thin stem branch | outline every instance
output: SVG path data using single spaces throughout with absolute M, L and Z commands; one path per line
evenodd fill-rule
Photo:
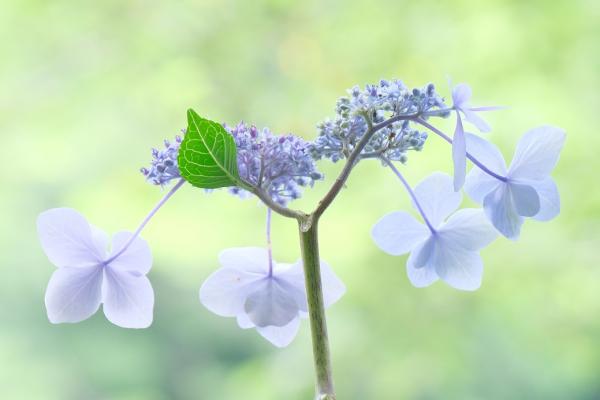
M 492 171 L 484 165 L 482 163 L 469 153 L 467 151 L 466 155 L 469 160 L 483 171 L 489 175 L 501 181 L 505 182 L 509 179 L 507 177 L 500 175 Z M 420 118 L 416 117 L 417 118 L 411 118 L 411 120 L 429 129 L 449 143 L 452 144 L 452 139 L 437 128 L 424 120 Z
M 413 190 L 409 184 L 404 177 L 390 160 L 383 156 L 380 156 L 380 158 L 384 163 L 390 167 L 390 168 L 399 179 L 412 199 L 423 219 L 431 232 L 435 234 L 436 230 L 435 229 L 430 222 L 421 205 Z
M 266 236 L 269 264 L 269 272 L 268 276 L 271 277 L 273 274 L 273 259 L 272 254 L 271 231 L 271 220 L 272 212 L 270 208 L 267 208 L 266 229 Z
M 370 126 L 361 139 L 354 148 L 342 170 L 328 192 L 320 202 L 312 214 L 317 219 L 328 208 L 343 187 L 351 172 L 356 163 L 360 160 L 360 154 L 369 141 L 376 132 L 392 124 L 401 120 L 413 119 L 419 116 L 418 112 L 413 114 L 403 114 L 397 115 L 375 125 L 367 124 Z
M 143 229 L 150 220 L 156 213 L 167 201 L 186 181 L 182 177 L 157 204 L 144 219 L 130 238 L 122 248 L 104 263 L 108 264 L 113 261 L 125 252 L 127 249 L 139 235 Z

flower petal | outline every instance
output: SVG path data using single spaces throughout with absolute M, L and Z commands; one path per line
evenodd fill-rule
M 485 133 L 490 132 L 491 128 L 489 124 L 474 111 L 468 108 L 462 108 L 461 111 L 465 114 L 465 119 L 476 127 L 477 127 L 480 132 Z
M 507 172 L 506 164 L 503 156 L 499 149 L 491 142 L 471 133 L 465 133 L 466 144 L 467 152 L 471 155 L 487 168 L 498 175 L 505 176 Z
M 519 236 L 522 223 L 523 224 L 524 218 L 518 214 L 514 204 L 510 189 L 508 188 L 508 184 L 501 184 L 498 188 L 486 195 L 483 202 L 484 212 L 496 229 L 506 237 L 513 240 L 517 240 Z
M 458 208 L 462 200 L 462 193 L 454 191 L 452 178 L 445 173 L 435 172 L 427 177 L 415 187 L 414 191 L 416 196 L 419 201 L 424 212 L 427 216 L 433 226 L 436 227 L 449 215 Z
M 105 280 L 102 291 L 103 301 L 103 310 L 105 315 L 109 321 L 118 326 L 125 328 L 145 328 L 151 325 L 153 318 L 154 294 L 152 287 L 147 277 L 126 271 L 122 271 L 109 266 L 105 268 Z
M 238 325 L 241 329 L 247 329 L 254 328 L 255 326 L 249 318 L 247 314 L 243 313 L 239 313 L 236 318 Z
M 244 247 L 242 248 L 234 248 L 223 250 L 219 255 L 219 261 L 222 266 L 248 272 L 260 274 L 264 275 L 268 273 L 269 267 L 269 259 L 267 250 L 265 248 L 253 247 Z
M 277 347 L 282 348 L 288 346 L 297 335 L 300 324 L 300 319 L 297 317 L 284 326 L 279 327 L 275 326 L 257 327 L 257 330 L 261 336 L 262 336 L 270 342 Z
M 489 175 L 477 167 L 473 167 L 467 176 L 464 188 L 465 192 L 478 204 L 482 204 L 484 199 L 487 194 L 497 189 L 502 183 L 497 179 Z
M 460 246 L 456 246 L 455 242 L 447 242 L 442 240 L 437 243 L 437 251 L 434 263 L 436 272 L 441 279 L 451 286 L 457 289 L 470 291 L 478 289 L 481 285 L 483 270 L 483 264 L 481 258 L 477 252 L 469 251 Z
M 307 312 L 307 307 L 306 292 L 304 280 L 304 274 L 302 260 L 299 260 L 292 265 L 286 265 L 285 269 L 278 268 L 283 264 L 277 264 L 275 271 L 275 277 L 279 280 L 284 280 L 298 289 L 302 297 L 297 299 L 301 312 Z M 320 267 L 324 304 L 326 308 L 338 301 L 342 297 L 346 290 L 344 283 L 337 277 L 329 265 L 325 262 L 321 260 Z
M 92 230 L 86 219 L 78 212 L 69 208 L 54 208 L 41 213 L 37 220 L 37 228 L 42 247 L 51 263 L 59 267 L 79 267 L 96 265 L 104 259 L 106 249 L 99 248 L 100 243 L 99 235 L 92 236 Z
M 295 264 L 275 263 L 273 273 L 274 277 L 284 289 L 288 290 L 289 292 L 295 299 L 299 309 L 304 312 L 308 312 L 308 307 L 306 295 L 306 291 L 304 281 L 304 273 L 301 260 L 298 260 Z
M 220 316 L 227 317 L 234 317 L 244 311 L 244 304 L 248 295 L 262 287 L 262 282 L 266 279 L 266 275 L 260 275 L 242 270 L 231 268 L 220 268 L 210 275 L 201 286 L 199 293 L 200 302 L 208 309 L 212 312 Z
M 560 212 L 560 197 L 556 183 L 549 177 L 541 181 L 533 181 L 529 183 L 536 191 L 539 197 L 540 203 L 540 210 L 533 218 L 540 221 L 548 221 L 556 217 Z
M 470 133 L 465 133 L 466 143 L 468 153 L 491 171 L 501 176 L 506 176 L 506 167 L 505 162 L 498 148 L 488 141 Z M 501 183 L 501 181 L 485 172 L 477 166 L 474 166 L 467 176 L 464 188 L 468 195 L 477 203 L 482 204 L 485 196 L 489 193 L 497 188 Z
M 452 95 L 453 105 L 457 108 L 461 108 L 466 105 L 470 99 L 472 95 L 472 91 L 469 85 L 465 83 L 459 83 L 454 87 L 452 91 Z
M 457 112 L 457 121 L 452 143 L 452 154 L 454 170 L 454 190 L 457 191 L 461 189 L 464 184 L 466 173 L 466 148 L 465 135 L 460 115 Z
M 45 299 L 46 308 L 49 320 L 53 323 L 72 323 L 81 321 L 87 319 L 97 311 L 101 303 L 102 271 L 102 267 L 100 265 L 88 267 L 66 267 L 60 268 L 54 272 L 48 284 Z
M 96 249 L 98 249 L 101 253 L 103 257 L 108 253 L 108 247 L 110 240 L 110 238 L 108 234 L 99 228 L 91 224 L 90 223 L 90 227 L 92 235 L 92 239 L 94 243 Z
M 111 267 L 124 271 L 134 271 L 143 274 L 147 274 L 151 268 L 152 264 L 152 255 L 149 246 L 145 240 L 138 236 L 129 246 L 128 248 L 115 259 L 110 262 Z M 110 257 L 112 257 L 120 252 L 130 239 L 133 234 L 129 232 L 119 232 L 113 236 L 112 243 L 112 249 Z
M 518 214 L 524 217 L 531 217 L 537 214 L 540 209 L 540 199 L 535 189 L 531 186 L 523 184 L 511 183 L 507 186 L 509 186 L 510 191 L 513 198 L 514 204 Z
M 541 180 L 546 178 L 555 166 L 557 162 L 565 140 L 565 132 L 559 128 L 548 126 L 543 126 L 531 130 L 524 134 L 518 143 L 516 151 L 509 170 L 510 177 L 519 180 Z
M 397 211 L 388 214 L 381 218 L 375 225 L 372 230 L 371 235 L 376 245 L 386 253 L 397 256 L 410 252 L 413 248 L 430 233 L 426 226 L 416 220 L 413 216 L 406 212 L 402 211 Z
M 438 231 L 444 243 L 450 242 L 466 250 L 475 251 L 480 249 L 488 245 L 498 236 L 497 232 L 488 221 L 483 211 L 479 209 L 461 209 L 452 215 L 447 222 Z
M 435 241 L 433 238 L 429 238 L 428 240 L 422 243 L 412 251 L 407 261 L 406 267 L 408 279 L 414 286 L 419 288 L 426 287 L 430 285 L 439 279 L 434 267 L 429 261 L 433 256 Z
M 281 327 L 286 325 L 291 321 L 298 316 L 299 308 L 294 294 L 292 294 L 291 285 L 282 285 L 275 279 L 270 278 L 266 280 L 260 289 L 248 295 L 244 305 L 244 309 L 250 319 L 257 327 L 274 326 Z

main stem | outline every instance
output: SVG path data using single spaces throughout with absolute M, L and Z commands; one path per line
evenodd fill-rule
M 299 220 L 299 232 L 304 271 L 313 349 L 314 363 L 316 375 L 316 400 L 335 400 L 335 394 L 332 375 L 331 362 L 323 296 L 318 243 L 318 216 L 315 220 L 311 218 Z

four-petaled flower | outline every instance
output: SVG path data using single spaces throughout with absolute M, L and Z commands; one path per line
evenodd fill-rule
M 224 250 L 218 258 L 222 267 L 209 276 L 200 289 L 200 301 L 208 309 L 218 315 L 226 317 L 236 317 L 238 325 L 243 329 L 256 328 L 261 335 L 277 347 L 285 347 L 293 340 L 299 328 L 300 318 L 306 318 L 308 312 L 303 270 L 301 261 L 291 264 L 276 263 L 270 259 L 267 249 L 251 247 Z M 327 307 L 339 300 L 346 290 L 344 285 L 325 262 L 321 262 L 322 287 L 325 306 Z
M 465 190 L 473 200 L 483 205 L 485 213 L 497 230 L 509 239 L 518 240 L 521 226 L 527 216 L 541 221 L 551 220 L 560 213 L 560 200 L 558 190 L 550 175 L 558 160 L 565 138 L 565 132 L 557 127 L 543 126 L 531 130 L 524 134 L 517 145 L 514 157 L 508 169 L 500 151 L 491 143 L 474 135 L 467 135 L 467 147 L 469 152 L 502 179 L 495 178 L 474 166 L 467 178 Z
M 464 185 L 466 173 L 466 151 L 465 134 L 462 122 L 461 113 L 463 114 L 466 120 L 478 128 L 481 133 L 489 132 L 491 129 L 487 122 L 477 115 L 477 112 L 500 109 L 502 107 L 472 107 L 469 103 L 472 93 L 470 86 L 464 83 L 460 83 L 453 88 L 452 92 L 453 108 L 456 112 L 456 126 L 453 138 L 452 149 L 452 154 L 454 166 L 454 188 L 456 192 Z
M 153 316 L 154 294 L 150 283 L 146 276 L 152 265 L 152 258 L 150 250 L 146 242 L 138 237 L 131 241 L 132 234 L 127 232 L 119 232 L 112 237 L 112 252 L 108 252 L 109 238 L 104 232 L 89 224 L 85 218 L 75 210 L 67 208 L 57 208 L 48 210 L 40 214 L 37 221 L 38 232 L 42 247 L 51 263 L 58 267 L 51 277 L 47 289 L 45 299 L 48 317 L 52 323 L 77 322 L 87 319 L 96 312 L 102 303 L 105 316 L 114 324 L 126 328 L 145 328 L 151 324 Z
M 407 212 L 399 211 L 390 213 L 377 222 L 372 231 L 372 236 L 376 244 L 386 253 L 397 256 L 410 252 L 406 266 L 409 279 L 415 287 L 425 287 L 440 279 L 455 288 L 463 290 L 475 290 L 480 287 L 483 273 L 483 265 L 478 251 L 493 241 L 497 234 L 479 209 L 463 209 L 455 213 L 444 222 L 446 218 L 458 208 L 462 200 L 462 194 L 453 190 L 452 179 L 446 174 L 434 173 L 422 181 L 414 190 L 416 201 L 412 203 L 424 217 L 426 225 L 419 222 Z

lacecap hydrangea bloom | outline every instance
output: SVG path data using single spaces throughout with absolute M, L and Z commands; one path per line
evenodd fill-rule
M 316 399 L 335 399 L 324 308 L 338 301 L 345 291 L 344 285 L 319 255 L 318 232 L 319 219 L 343 189 L 354 167 L 363 160 L 374 159 L 392 171 L 409 194 L 422 223 L 406 211 L 395 211 L 381 218 L 372 229 L 372 238 L 379 248 L 394 256 L 408 254 L 406 269 L 410 282 L 416 287 L 426 287 L 439 279 L 459 290 L 476 290 L 482 284 L 483 266 L 480 251 L 501 234 L 511 239 L 517 239 L 525 217 L 547 222 L 561 211 L 558 189 L 550 176 L 565 140 L 564 132 L 558 128 L 543 127 L 527 132 L 519 142 L 512 162 L 508 168 L 498 149 L 486 140 L 465 131 L 463 119 L 483 133 L 492 129 L 477 113 L 501 107 L 475 107 L 470 104 L 471 88 L 464 83 L 451 89 L 452 106 L 447 106 L 432 84 L 411 90 L 398 80 L 381 80 L 378 84 L 352 88 L 337 103 L 335 116 L 318 125 L 318 136 L 312 143 L 293 135 L 276 135 L 266 128 L 260 129 L 244 123 L 233 126 L 224 126 L 200 116 L 192 109 L 188 110 L 188 126 L 183 136 L 165 142 L 163 149 L 153 149 L 151 165 L 141 170 L 148 182 L 164 187 L 177 181 L 133 233 L 122 232 L 114 235 L 110 252 L 106 235 L 87 223 L 84 217 L 70 209 L 54 209 L 42 213 L 38 220 L 38 230 L 43 249 L 57 269 L 50 280 L 46 296 L 47 315 L 52 322 L 78 322 L 94 314 L 103 303 L 107 319 L 120 326 L 138 328 L 151 324 L 154 294 L 146 277 L 152 262 L 149 247 L 139 236 L 142 229 L 165 202 L 186 182 L 205 190 L 224 188 L 241 197 L 256 196 L 267 208 L 267 248 L 247 247 L 224 250 L 219 257 L 220 266 L 201 286 L 199 296 L 202 304 L 217 315 L 234 318 L 242 329 L 253 328 L 276 347 L 286 347 L 297 334 L 302 318 L 310 318 L 316 376 Z M 453 176 L 434 172 L 413 189 L 395 165 L 406 163 L 409 150 L 422 151 L 430 132 L 452 145 Z M 298 224 L 302 259 L 292 264 L 277 263 L 272 257 L 270 228 L 272 210 Z M 316 167 L 316 160 L 334 161 L 344 160 L 344 165 L 326 193 L 311 212 L 288 208 L 290 202 L 300 197 L 305 188 L 324 178 Z M 456 126 L 452 137 L 436 127 L 432 119 L 456 117 Z M 483 209 L 458 209 L 462 202 L 462 187 Z M 475 165 L 467 177 L 467 159 Z

